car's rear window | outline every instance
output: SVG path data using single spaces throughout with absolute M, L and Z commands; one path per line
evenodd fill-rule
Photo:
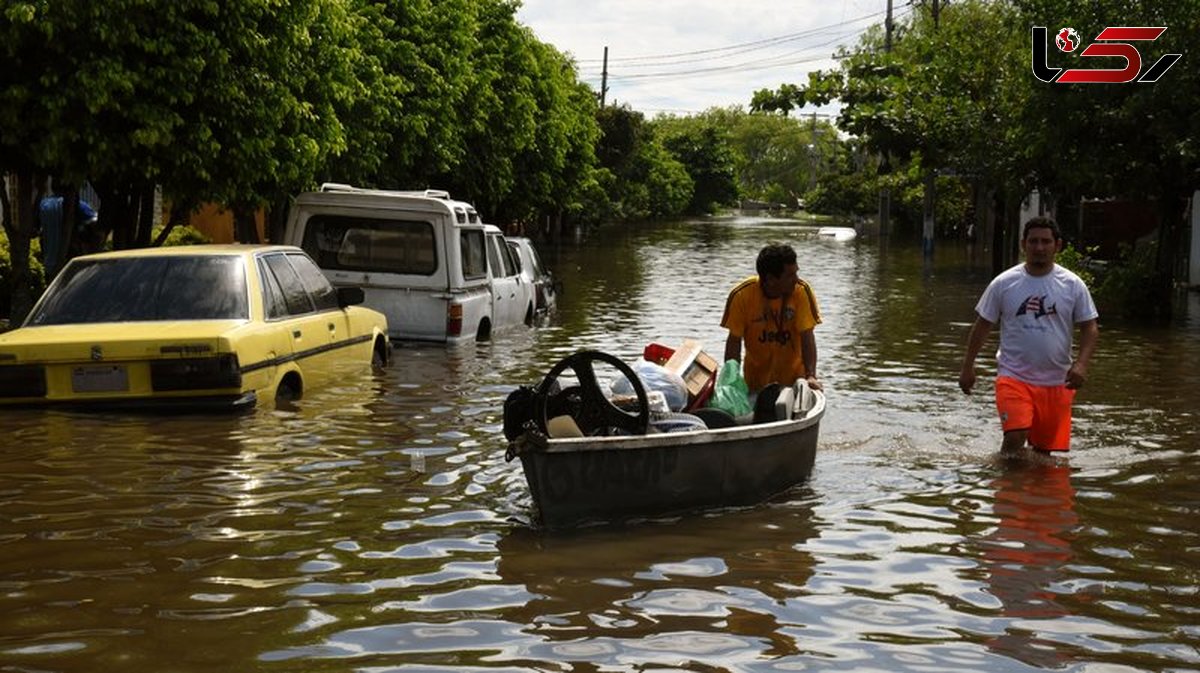
M 73 261 L 64 269 L 29 322 L 34 325 L 144 321 L 227 319 L 247 319 L 249 313 L 244 267 L 241 258 L 232 256 L 200 256 L 178 255 L 172 256 Z
M 376 271 L 402 274 L 433 275 L 439 267 L 434 229 L 430 222 L 330 215 L 315 215 L 307 221 L 302 246 L 321 268 L 358 271 Z

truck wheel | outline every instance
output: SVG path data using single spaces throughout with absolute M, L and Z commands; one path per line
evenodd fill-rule
M 491 333 L 491 322 L 485 318 L 481 322 L 477 331 L 476 338 L 477 341 L 486 341 L 490 339 Z

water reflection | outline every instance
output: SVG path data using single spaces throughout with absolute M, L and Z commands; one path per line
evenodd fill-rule
M 1074 507 L 1075 492 L 1070 481 L 1071 469 L 1068 464 L 1036 459 L 1008 464 L 991 484 L 994 494 L 993 513 L 997 520 L 994 530 L 979 540 L 988 589 L 1001 603 L 1001 615 L 1005 620 L 1004 633 L 988 640 L 988 648 L 1032 665 L 1056 668 L 1067 663 L 1067 655 L 1052 642 L 1042 639 L 1037 631 L 1039 622 L 1055 619 L 1069 613 L 1053 589 L 1061 581 L 1063 567 L 1073 559 L 1072 540 L 1079 520 Z
M 407 580 L 376 583 L 376 592 L 387 583 L 394 587 L 424 585 L 424 590 L 409 599 L 378 602 L 372 610 L 376 624 L 332 631 L 321 642 L 265 652 L 260 657 L 267 661 L 357 658 L 380 652 L 443 663 L 446 652 L 512 666 L 550 661 L 579 663 L 588 671 L 702 660 L 714 670 L 732 670 L 752 661 L 797 655 L 802 649 L 779 621 L 785 601 L 809 581 L 815 562 L 803 546 L 816 532 L 812 510 L 807 500 L 793 500 L 766 507 L 627 526 L 606 526 L 546 535 L 525 527 L 512 528 L 492 544 L 488 537 L 439 546 L 438 562 L 426 568 L 424 583 L 409 571 Z M 467 568 L 473 558 L 475 586 L 463 586 L 461 573 L 450 575 L 451 567 Z M 396 559 L 428 557 L 410 545 L 393 553 Z M 491 548 L 494 566 L 482 561 Z

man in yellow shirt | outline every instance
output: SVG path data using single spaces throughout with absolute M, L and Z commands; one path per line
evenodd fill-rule
M 816 300 L 809 285 L 797 276 L 797 260 L 795 251 L 789 245 L 771 244 L 761 250 L 756 261 L 757 274 L 742 281 L 730 292 L 721 323 L 729 332 L 725 348 L 725 360 L 741 360 L 742 342 L 746 344 L 743 375 L 752 394 L 772 382 L 788 386 L 803 377 L 811 387 L 820 391 L 823 387 L 816 374 L 817 350 L 813 329 L 821 320 Z

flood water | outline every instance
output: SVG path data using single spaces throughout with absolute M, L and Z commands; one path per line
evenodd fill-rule
M 242 417 L 174 417 L 7 410 L 0 417 L 0 671 L 279 671 L 1034 671 L 1194 671 L 1200 669 L 1200 462 L 1196 412 L 1200 396 L 1200 308 L 1195 299 L 1175 326 L 1146 326 L 1101 317 L 1101 346 L 1077 403 L 1073 450 L 1054 464 L 1006 466 L 993 459 L 1001 438 L 986 377 L 973 397 L 957 391 L 957 373 L 974 303 L 990 276 L 986 254 L 943 245 L 930 265 L 909 245 L 818 239 L 815 228 L 788 221 L 729 218 L 598 234 L 542 251 L 566 285 L 558 313 L 545 327 L 498 334 L 493 342 L 454 349 L 402 344 L 389 371 L 346 378 L 338 388 L 312 392 L 293 410 L 262 409 Z M 816 333 L 829 403 L 812 480 L 763 506 L 568 532 L 544 533 L 530 526 L 530 498 L 518 463 L 505 462 L 500 407 L 514 385 L 536 382 L 561 356 L 592 347 L 633 361 L 647 342 L 697 337 L 719 358 L 725 333 L 718 326 L 727 290 L 752 270 L 758 247 L 771 240 L 792 242 L 825 316 Z

